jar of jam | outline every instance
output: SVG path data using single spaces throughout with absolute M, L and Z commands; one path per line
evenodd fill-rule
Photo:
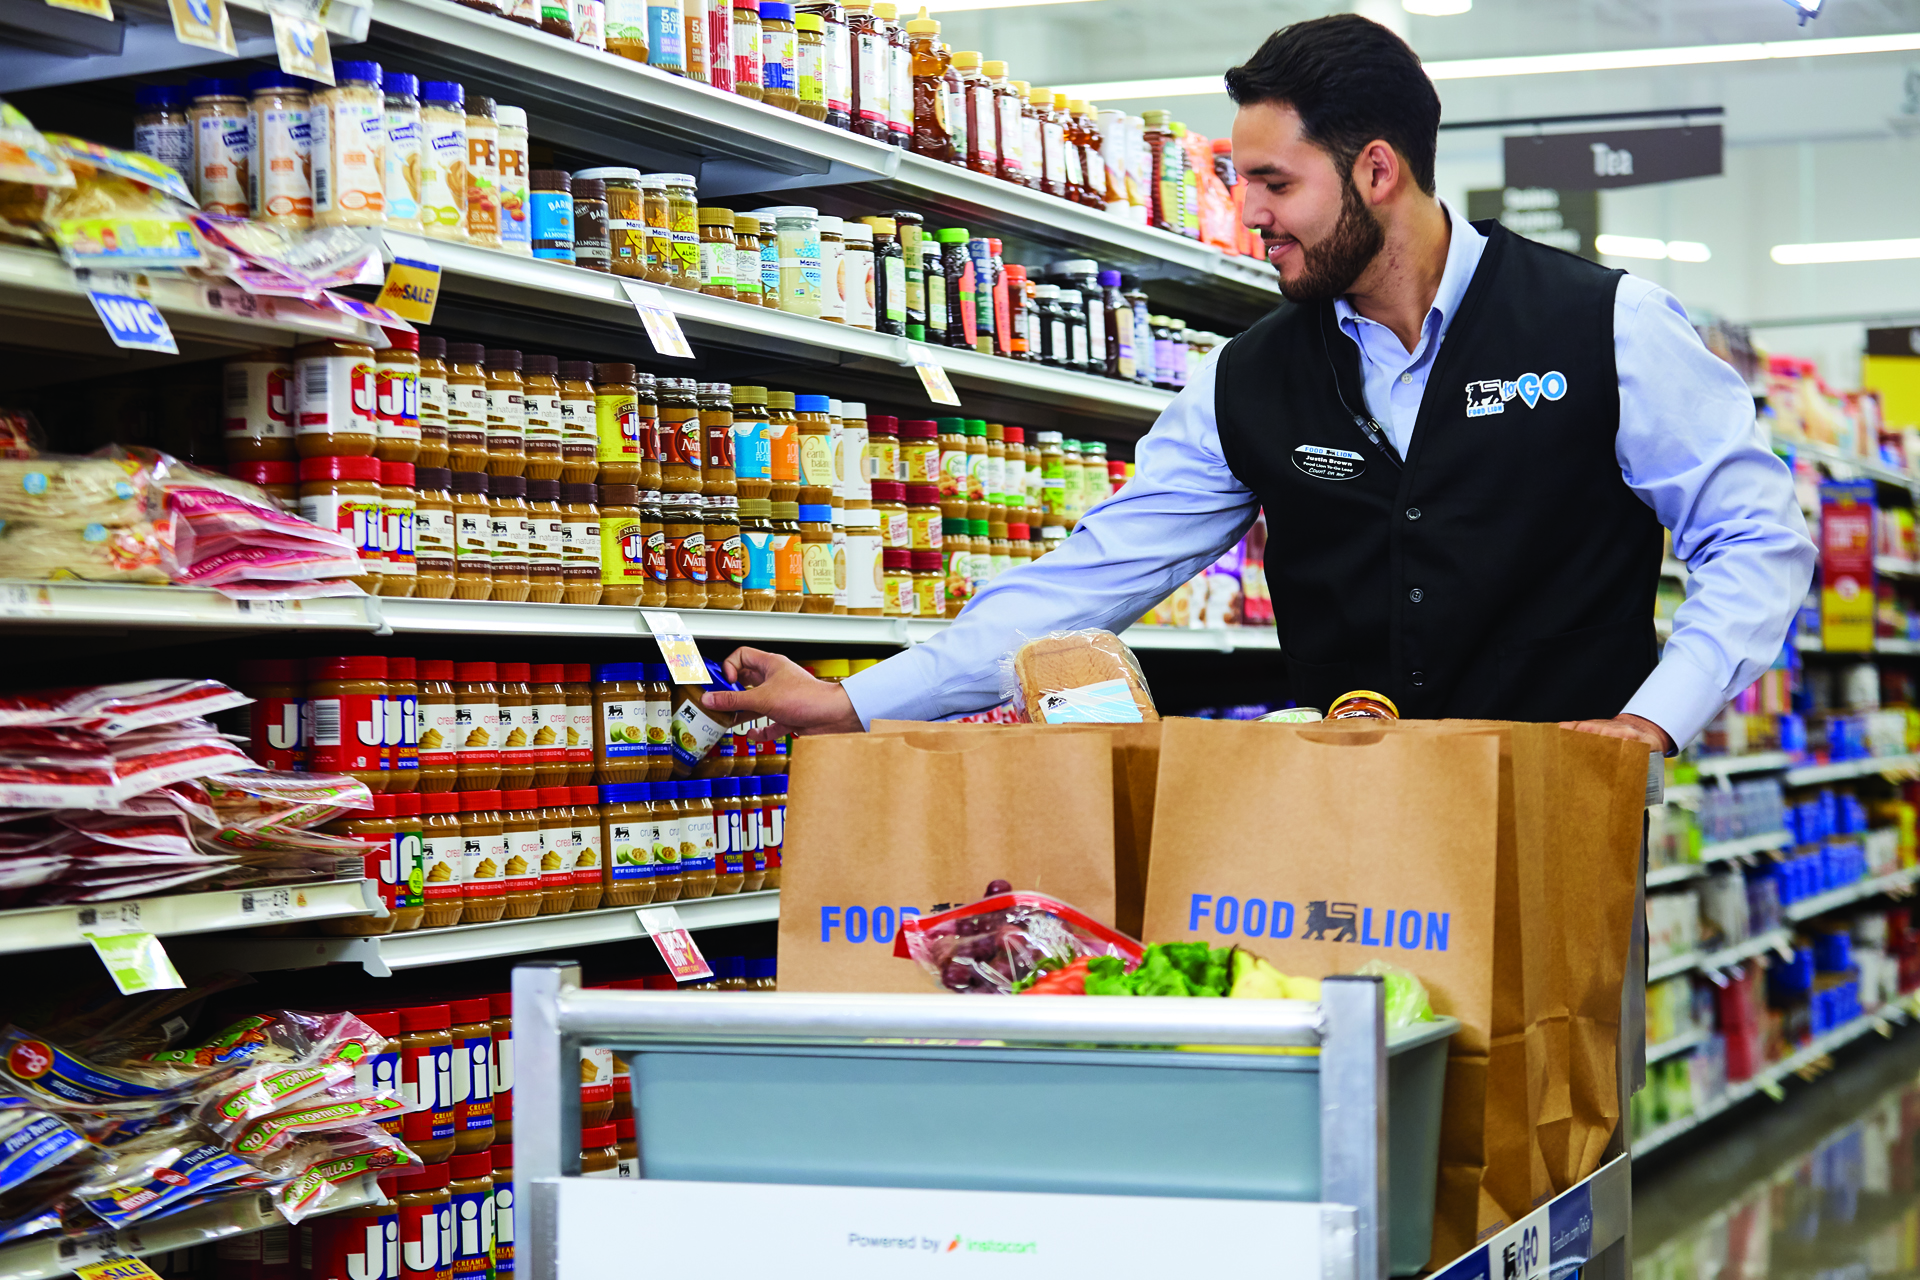
M 655 900 L 654 868 L 650 843 L 653 783 L 628 783 L 602 787 L 602 825 L 607 867 L 605 904 L 620 907 L 644 905 Z
M 696 493 L 669 493 L 662 497 L 663 520 L 668 574 L 666 600 L 668 607 L 679 609 L 699 609 L 708 607 L 708 560 L 705 535 L 706 529 L 702 498 Z
M 504 872 L 506 845 L 500 793 L 496 790 L 460 792 L 461 830 L 465 863 L 462 883 L 463 923 L 472 924 L 500 920 L 506 909 Z
M 483 601 L 491 597 L 493 589 L 493 565 L 492 514 L 489 496 L 489 478 L 483 471 L 454 471 L 451 475 L 455 544 L 453 598 Z
M 487 996 L 493 1060 L 492 1066 L 495 1130 L 495 1141 L 491 1150 L 495 1158 L 495 1174 L 498 1187 L 502 1169 L 511 1174 L 511 1143 L 513 1135 L 512 1093 L 514 1080 L 512 996 L 509 990 Z M 506 1159 L 504 1167 L 500 1158 L 504 1152 Z M 510 1231 L 503 1239 L 511 1239 Z
M 464 910 L 463 884 L 465 855 L 459 816 L 460 792 L 436 791 L 421 796 L 421 855 L 423 910 L 422 928 L 452 927 L 463 922 Z
M 453 1089 L 440 1089 L 441 1082 L 452 1080 L 454 1069 L 450 1007 L 444 1003 L 398 1008 L 400 1031 L 400 1075 L 401 1099 L 408 1107 L 401 1130 L 407 1146 L 425 1163 L 421 1168 L 440 1172 L 444 1189 L 445 1163 L 455 1151 L 456 1139 Z M 404 1173 L 401 1185 L 404 1212 L 406 1185 Z M 440 1203 L 446 1203 L 442 1189 Z
M 574 908 L 574 875 L 576 852 L 572 840 L 571 788 L 563 786 L 538 788 L 541 854 L 540 869 L 541 915 L 565 914 Z
M 362 342 L 318 341 L 300 345 L 293 350 L 294 375 L 300 413 L 294 425 L 294 449 L 299 458 L 322 457 L 374 456 L 379 430 L 372 391 L 375 384 L 375 348 Z
M 641 602 L 643 580 L 646 573 L 645 556 L 646 549 L 638 491 L 634 485 L 602 483 L 599 487 L 600 572 L 602 588 L 599 603 L 611 605 L 633 605 Z
M 597 486 L 590 483 L 562 483 L 560 487 L 562 529 L 561 556 L 562 598 L 567 604 L 599 604 L 603 594 L 599 497 Z
M 525 527 L 531 515 L 525 499 L 525 479 L 517 475 L 494 475 L 489 477 L 489 503 L 493 585 L 490 599 L 505 601 L 526 601 L 530 587 Z
M 592 381 L 595 375 L 594 364 L 586 361 L 562 361 L 559 366 L 562 471 L 559 478 L 565 483 L 594 483 L 598 476 L 598 449 L 596 393 Z
M 485 471 L 489 460 L 487 403 L 488 377 L 484 364 L 487 349 L 481 344 L 455 343 L 447 345 L 448 371 L 446 381 L 446 428 L 449 468 L 454 471 Z
M 525 475 L 531 480 L 560 480 L 564 467 L 561 385 L 558 379 L 559 361 L 555 356 L 536 354 L 524 357 L 523 407 L 525 427 L 524 444 L 526 460 Z
M 300 482 L 298 508 L 301 517 L 322 528 L 342 534 L 353 541 L 364 572 L 347 579 L 369 594 L 378 594 L 386 563 L 380 540 L 384 511 L 379 461 L 371 456 L 357 457 L 303 457 L 299 465 Z
M 579 785 L 570 787 L 573 840 L 576 848 L 573 911 L 598 910 L 604 897 L 603 860 L 604 842 L 602 836 L 599 800 L 600 788 L 593 785 Z
M 598 483 L 605 485 L 638 485 L 644 448 L 643 425 L 638 409 L 634 366 L 625 362 L 596 365 L 595 416 L 597 443 Z
M 511 920 L 541 915 L 544 896 L 541 886 L 541 818 L 538 793 L 529 789 L 503 791 L 503 825 L 506 842 L 506 860 L 504 866 L 504 896 L 506 904 L 503 917 Z
M 708 557 L 707 608 L 737 610 L 745 607 L 744 584 L 746 573 L 737 498 L 729 496 L 713 496 L 705 499 L 705 539 Z
M 644 676 L 644 663 L 616 663 L 597 666 L 593 683 L 595 778 L 600 785 L 636 783 L 646 780 L 649 771 L 647 702 L 640 686 Z
M 308 768 L 314 773 L 349 774 L 378 794 L 387 791 L 389 774 L 384 749 L 387 693 L 387 660 L 379 656 L 309 658 L 306 663 L 306 701 L 303 710 L 308 748 Z

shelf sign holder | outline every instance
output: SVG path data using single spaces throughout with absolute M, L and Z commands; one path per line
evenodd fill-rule
M 411 322 L 424 325 L 432 322 L 440 286 L 442 270 L 439 265 L 419 259 L 396 256 L 388 267 L 379 301 L 380 306 Z
M 82 271 L 75 274 L 114 344 L 122 348 L 177 355 L 178 348 L 166 319 L 153 303 L 135 292 L 135 286 L 130 279 L 110 274 L 102 275 Z
M 710 676 L 697 644 L 678 613 L 673 611 L 643 611 L 642 617 L 661 651 L 675 683 L 704 687 L 710 684 Z
M 906 346 L 907 358 L 903 363 L 910 364 L 916 371 L 931 401 L 936 404 L 959 407 L 961 402 L 952 385 L 946 370 L 937 360 L 930 349 L 923 344 L 908 342 Z
M 688 930 L 682 925 L 676 909 L 671 906 L 639 909 L 636 913 L 642 927 L 652 939 L 677 983 L 702 980 L 713 976 L 713 971 L 702 955 Z
M 143 932 L 108 935 L 88 931 L 85 935 L 122 995 L 131 995 L 151 991 L 184 989 L 185 984 L 156 935 Z
M 694 354 L 682 330 L 678 319 L 657 287 L 628 279 L 621 279 L 620 284 L 639 315 L 656 352 L 664 356 L 692 359 Z

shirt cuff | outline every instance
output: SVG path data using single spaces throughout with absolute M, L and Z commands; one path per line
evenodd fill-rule
M 1706 728 L 1725 706 L 1728 699 L 1716 680 L 1670 643 L 1662 659 L 1621 712 L 1645 718 L 1664 730 L 1680 750 L 1684 749 Z
M 935 694 L 935 673 L 930 657 L 916 647 L 908 649 L 869 668 L 844 678 L 841 683 L 865 729 L 870 729 L 872 719 L 934 720 L 940 718 L 941 712 Z

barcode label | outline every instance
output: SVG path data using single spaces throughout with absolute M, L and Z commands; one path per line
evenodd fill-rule
M 329 383 L 330 365 L 325 359 L 302 362 L 300 367 L 302 376 L 301 395 L 304 401 L 324 404 L 330 401 L 330 387 Z
M 244 406 L 249 396 L 248 371 L 243 365 L 228 365 L 224 371 L 224 396 L 229 405 L 237 405 Z
M 330 188 L 330 166 L 315 163 L 312 167 L 313 196 L 314 208 L 331 207 Z
M 339 699 L 315 699 L 310 701 L 311 715 L 311 744 L 317 746 L 338 746 L 342 744 L 341 731 L 341 708 Z
M 272 1266 L 276 1265 L 285 1266 L 290 1260 L 291 1233 L 289 1228 L 283 1225 L 269 1228 L 261 1233 L 261 1261 L 263 1265 Z

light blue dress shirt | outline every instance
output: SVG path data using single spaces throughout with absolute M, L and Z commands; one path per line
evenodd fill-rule
M 1692 574 L 1660 662 L 1622 711 L 1645 717 L 1683 746 L 1699 734 L 1731 698 L 1769 667 L 1808 588 L 1816 556 L 1785 465 L 1771 453 L 1743 379 L 1702 344 L 1676 298 L 1648 282 L 1627 274 L 1615 294 L 1614 331 L 1621 414 L 1615 449 L 1624 482 L 1656 513 Z M 861 718 L 934 719 L 992 706 L 1014 692 L 1000 660 L 1026 640 L 1056 630 L 1090 627 L 1121 631 L 1235 544 L 1257 515 L 1258 499 L 1231 474 L 1222 455 L 1215 417 L 1214 359 L 1209 359 L 1136 447 L 1136 475 L 1122 490 L 1097 505 L 1056 552 L 995 579 L 942 634 L 842 682 Z M 1335 302 L 1339 324 L 1361 352 L 1367 403 L 1404 458 L 1433 363 L 1485 248 L 1486 238 L 1450 208 L 1451 236 L 1443 279 L 1412 353 L 1391 330 Z

